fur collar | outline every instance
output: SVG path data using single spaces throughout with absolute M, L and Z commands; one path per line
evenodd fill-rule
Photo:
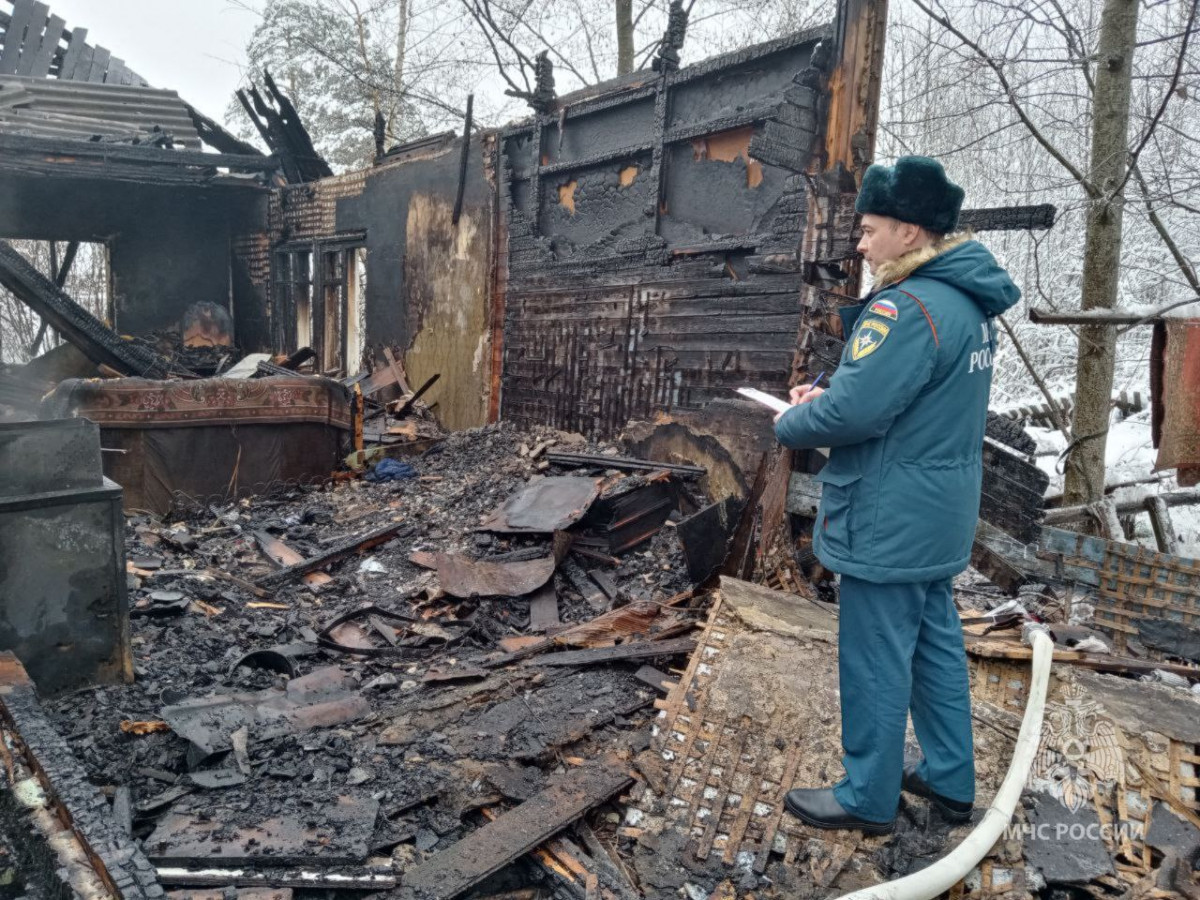
M 973 235 L 968 232 L 959 232 L 945 237 L 927 246 L 915 249 L 881 266 L 874 282 L 874 291 L 896 284 L 913 274 L 917 269 L 950 250 L 963 244 L 972 239 Z

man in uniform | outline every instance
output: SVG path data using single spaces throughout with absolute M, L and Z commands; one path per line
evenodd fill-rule
M 823 487 L 814 536 L 814 552 L 825 567 L 840 574 L 839 668 L 845 777 L 833 788 L 797 788 L 786 795 L 787 810 L 811 826 L 885 833 L 892 829 L 901 789 L 928 798 L 941 813 L 956 822 L 969 819 L 974 801 L 974 773 L 968 676 L 960 622 L 952 598 L 952 578 L 967 567 L 977 520 L 982 474 L 982 451 L 995 345 L 994 318 L 1017 302 L 1021 293 L 985 247 L 956 231 L 963 193 L 932 158 L 903 157 L 892 167 L 873 165 L 866 172 L 855 210 L 863 216 L 859 249 L 874 274 L 876 288 L 863 305 L 841 311 L 848 339 L 838 368 L 825 390 L 805 385 L 792 389 L 792 407 L 777 417 L 776 437 L 789 448 L 830 448 L 828 461 L 816 477 Z M 909 710 L 924 758 L 904 766 L 905 731 Z

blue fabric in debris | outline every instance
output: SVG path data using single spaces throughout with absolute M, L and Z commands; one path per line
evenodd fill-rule
M 367 473 L 364 477 L 368 482 L 377 483 L 416 477 L 417 473 L 415 469 L 411 464 L 388 458 L 384 458 L 377 463 L 371 471 Z

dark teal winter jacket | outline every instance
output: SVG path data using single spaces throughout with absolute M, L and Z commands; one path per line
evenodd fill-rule
M 1018 302 L 1020 291 L 986 248 L 971 239 L 934 254 L 932 250 L 898 260 L 900 277 L 869 297 L 865 305 L 842 311 L 850 338 L 824 395 L 786 411 L 775 427 L 779 442 L 790 448 L 831 448 L 828 462 L 815 478 L 822 483 L 822 497 L 814 534 L 814 550 L 824 566 L 836 572 L 883 584 L 930 581 L 958 574 L 968 565 L 978 515 L 982 474 L 982 451 L 995 348 L 994 317 Z

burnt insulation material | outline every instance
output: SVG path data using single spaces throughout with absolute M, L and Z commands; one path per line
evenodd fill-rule
M 550 239 L 556 257 L 560 260 L 579 255 L 594 257 L 612 255 L 616 241 L 627 238 L 645 238 L 653 232 L 653 182 L 648 154 L 643 157 L 544 179 L 541 224 L 544 232 Z

